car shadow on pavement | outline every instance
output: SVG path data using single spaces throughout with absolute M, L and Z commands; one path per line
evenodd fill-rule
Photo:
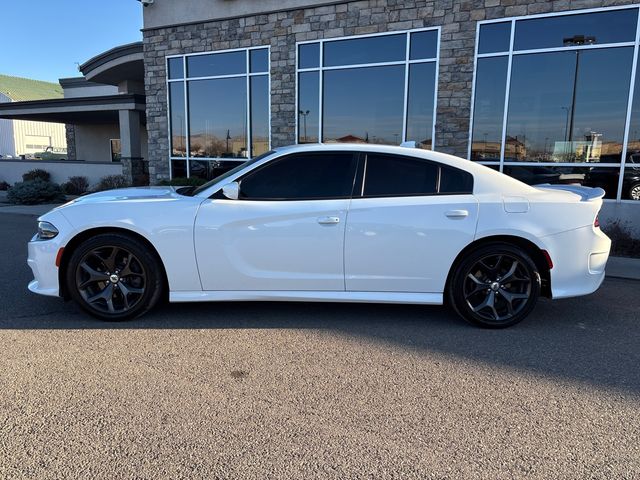
M 331 331 L 367 341 L 380 342 L 415 351 L 434 352 L 519 370 L 546 377 L 582 382 L 606 389 L 612 389 L 640 395 L 640 282 L 609 277 L 595 294 L 585 297 L 554 301 L 542 299 L 530 317 L 520 324 L 504 330 L 484 330 L 467 325 L 445 307 L 398 305 L 263 302 L 179 304 L 163 305 L 141 318 L 121 323 L 107 323 L 96 320 L 80 311 L 75 305 L 57 298 L 43 297 L 29 293 L 25 287 L 32 276 L 26 264 L 25 245 L 27 237 L 24 221 L 16 216 L 5 215 L 5 233 L 0 236 L 6 254 L 0 261 L 0 268 L 9 273 L 0 277 L 0 330 L 51 329 L 97 329 L 104 330 L 133 329 L 313 329 Z M 25 229 L 24 236 L 12 237 L 11 228 Z

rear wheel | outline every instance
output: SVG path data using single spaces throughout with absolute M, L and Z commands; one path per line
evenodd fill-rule
M 640 200 L 640 183 L 635 183 L 637 184 L 632 185 L 629 190 L 629 198 L 633 200 Z
M 80 307 L 94 316 L 104 320 L 117 321 L 133 318 L 143 314 L 155 306 L 161 296 L 163 287 L 161 267 L 155 255 L 149 252 L 147 247 L 135 238 L 127 235 L 114 233 L 98 235 L 79 245 L 71 256 L 66 276 L 67 290 Z
M 481 247 L 468 253 L 456 266 L 448 288 L 449 300 L 458 314 L 472 324 L 489 328 L 504 328 L 520 322 L 532 311 L 539 297 L 541 284 L 540 275 L 535 264 L 523 250 L 513 245 L 504 243 L 496 243 Z

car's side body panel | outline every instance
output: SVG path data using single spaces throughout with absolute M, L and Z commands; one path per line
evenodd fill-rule
M 430 305 L 439 305 L 443 303 L 443 295 L 436 293 L 377 292 L 316 291 L 272 291 L 236 291 L 225 290 L 217 291 L 170 292 L 170 302 L 199 302 L 222 301 L 291 301 L 369 303 L 406 303 Z
M 435 195 L 385 198 L 354 198 L 349 208 L 345 246 L 345 281 L 347 291 L 412 292 L 442 293 L 450 267 L 458 254 L 464 247 L 473 241 L 478 217 L 478 203 L 473 195 Z
M 208 199 L 203 202 L 196 219 L 194 235 L 197 259 L 203 290 L 275 290 L 344 290 L 343 256 L 345 223 L 349 199 L 286 201 L 254 201 L 248 200 Z

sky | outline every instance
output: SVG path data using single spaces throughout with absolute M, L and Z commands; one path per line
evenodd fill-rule
M 142 6 L 137 0 L 2 0 L 0 15 L 2 25 L 0 41 L 0 74 L 4 74 L 54 82 L 61 78 L 81 76 L 77 64 L 81 64 L 98 54 L 116 46 L 142 40 Z

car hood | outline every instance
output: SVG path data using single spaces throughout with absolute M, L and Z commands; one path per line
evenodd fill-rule
M 181 198 L 185 198 L 176 192 L 176 187 L 166 186 L 160 187 L 138 187 L 117 189 L 104 191 L 82 196 L 62 206 L 61 208 L 72 205 L 95 203 L 119 202 L 160 201 Z

